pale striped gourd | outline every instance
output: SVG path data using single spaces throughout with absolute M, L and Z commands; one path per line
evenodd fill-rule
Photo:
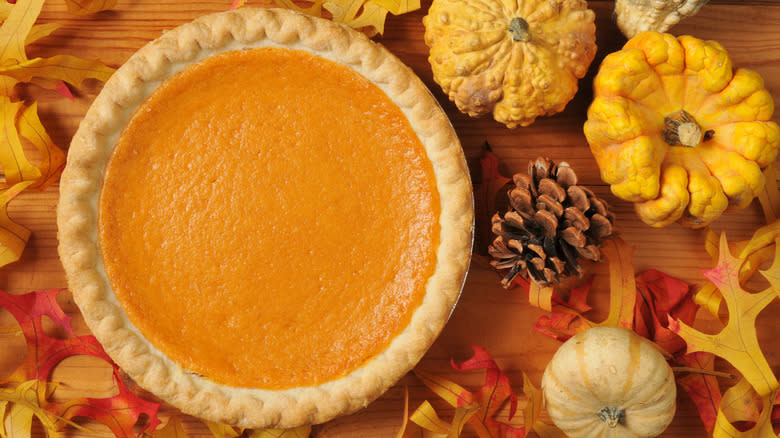
M 547 411 L 555 424 L 571 438 L 585 437 L 592 438 L 655 437 L 665 430 L 673 418 L 676 407 L 676 385 L 672 370 L 661 353 L 648 341 L 629 330 L 615 327 L 594 327 L 572 337 L 559 348 L 544 372 L 542 386 Z

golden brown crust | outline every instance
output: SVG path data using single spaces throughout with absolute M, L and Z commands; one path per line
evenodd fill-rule
M 473 209 L 468 172 L 460 144 L 443 111 L 416 75 L 389 52 L 361 34 L 331 22 L 286 10 L 244 8 L 232 11 L 208 15 L 170 31 L 140 49 L 110 79 L 89 110 L 72 141 L 67 166 L 62 176 L 60 202 L 58 208 L 59 250 L 71 290 L 90 329 L 112 357 L 137 383 L 188 414 L 243 427 L 293 427 L 308 423 L 319 423 L 366 406 L 408 372 L 422 357 L 441 330 L 458 298 L 470 259 L 473 221 Z M 229 387 L 215 383 L 182 368 L 158 352 L 130 322 L 114 296 L 104 272 L 97 235 L 97 202 L 105 164 L 120 132 L 135 109 L 163 80 L 194 62 L 219 52 L 270 45 L 302 49 L 348 66 L 377 84 L 403 110 L 432 160 L 442 201 L 440 246 L 436 271 L 428 283 L 426 296 L 407 327 L 381 354 L 345 377 L 316 386 L 275 391 Z

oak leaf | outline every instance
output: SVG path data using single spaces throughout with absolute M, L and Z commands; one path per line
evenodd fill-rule
M 750 293 L 744 290 L 739 281 L 739 271 L 743 260 L 735 258 L 731 253 L 724 233 L 720 241 L 720 259 L 715 268 L 705 272 L 705 276 L 720 290 L 729 312 L 728 324 L 718 334 L 712 335 L 702 333 L 679 320 L 670 320 L 670 328 L 686 340 L 688 352 L 704 351 L 712 353 L 725 359 L 745 377 L 763 398 L 778 388 L 778 382 L 765 358 L 761 352 L 756 333 L 755 320 L 758 314 L 773 300 L 778 296 L 776 291 L 771 287 L 759 293 Z
M 70 425 L 77 425 L 71 420 L 77 417 L 88 417 L 105 424 L 118 437 L 137 436 L 132 430 L 142 415 L 148 419 L 141 432 L 153 432 L 159 423 L 157 416 L 159 404 L 146 401 L 131 392 L 119 375 L 119 369 L 111 360 L 93 336 L 73 336 L 70 317 L 66 315 L 56 301 L 56 297 L 62 289 L 38 291 L 15 296 L 0 290 L 0 306 L 10 312 L 19 325 L 27 345 L 27 354 L 23 362 L 12 375 L 3 382 L 17 382 L 16 390 L 22 388 L 26 390 L 30 407 L 39 406 L 52 420 L 48 423 L 40 420 L 51 436 L 56 435 L 58 429 Z M 53 368 L 66 358 L 75 355 L 89 355 L 103 359 L 112 366 L 114 379 L 118 392 L 115 396 L 100 399 L 90 398 L 80 398 L 62 402 L 48 402 L 52 385 L 49 381 Z M 62 339 L 50 336 L 44 331 L 43 320 L 45 316 L 72 336 Z M 13 403 L 15 407 L 18 401 L 5 400 Z M 34 409 L 35 415 L 41 418 L 38 414 Z
M 507 420 L 512 420 L 517 408 L 517 397 L 512 388 L 508 379 L 485 349 L 478 346 L 473 346 L 474 356 L 461 364 L 451 363 L 456 370 L 472 370 L 483 369 L 485 373 L 485 380 L 481 388 L 476 392 L 469 391 L 457 384 L 441 377 L 415 369 L 414 373 L 426 386 L 452 406 L 468 408 L 477 405 L 477 412 L 468 418 L 467 423 L 473 427 L 480 438 L 517 437 L 525 437 L 526 428 L 518 428 L 497 420 L 495 416 L 503 405 L 509 400 L 509 410 Z

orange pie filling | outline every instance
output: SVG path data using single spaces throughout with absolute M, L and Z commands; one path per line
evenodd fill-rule
M 407 324 L 426 293 L 426 282 L 435 270 L 441 205 L 431 164 L 421 143 L 401 110 L 375 85 L 347 67 L 305 52 L 276 47 L 217 54 L 172 76 L 141 104 L 120 136 L 107 165 L 99 202 L 99 238 L 105 271 L 116 296 L 133 323 L 152 344 L 173 361 L 216 382 L 232 386 L 280 389 L 318 384 L 344 376 L 378 354 Z

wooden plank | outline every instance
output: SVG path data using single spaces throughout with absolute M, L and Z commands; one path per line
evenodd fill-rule
M 615 211 L 620 236 L 635 247 L 636 270 L 656 268 L 695 284 L 702 281 L 700 270 L 711 266 L 703 247 L 704 232 L 684 229 L 676 225 L 660 230 L 648 228 L 637 219 L 630 204 L 615 199 L 601 181 L 581 129 L 592 94 L 589 87 L 600 59 L 626 42 L 610 18 L 613 2 L 600 0 L 588 2 L 596 12 L 599 52 L 588 76 L 580 82 L 580 91 L 562 114 L 539 120 L 528 128 L 510 130 L 489 119 L 472 119 L 459 113 L 433 81 L 422 36 L 422 19 L 429 2 L 418 12 L 388 19 L 386 35 L 376 38 L 418 73 L 447 111 L 470 159 L 477 159 L 486 140 L 510 172 L 522 171 L 529 160 L 541 155 L 570 162 L 583 181 L 609 200 Z M 537 318 L 545 312 L 529 307 L 522 292 L 502 290 L 495 274 L 478 256 L 472 265 L 462 297 L 443 333 L 419 366 L 476 387 L 480 382 L 480 374 L 453 372 L 449 359 L 463 360 L 471 355 L 471 345 L 485 345 L 513 381 L 519 386 L 524 370 L 537 385 L 544 367 L 559 344 L 531 330 Z M 37 57 L 69 52 L 87 58 L 98 58 L 113 66 L 120 66 L 134 51 L 166 30 L 203 14 L 228 9 L 230 0 L 161 1 L 147 0 L 120 1 L 115 10 L 87 17 L 75 17 L 67 14 L 63 1 L 47 3 L 41 22 L 63 23 L 62 29 L 32 47 L 30 54 Z M 780 97 L 780 5 L 771 0 L 714 0 L 698 14 L 672 29 L 674 33 L 719 40 L 730 52 L 734 65 L 753 69 L 762 74 L 772 95 Z M 22 193 L 9 207 L 10 216 L 33 231 L 29 246 L 18 263 L 0 269 L 0 288 L 14 293 L 67 286 L 58 258 L 55 213 L 58 191 L 56 185 L 43 192 Z M 400 424 L 404 385 L 409 389 L 412 410 L 423 400 L 431 400 L 445 418 L 453 413 L 411 375 L 406 377 L 366 410 L 314 428 L 316 437 L 394 436 Z M 100 89 L 100 83 L 90 82 L 80 88 L 73 103 L 52 93 L 29 87 L 24 91 L 39 101 L 42 120 L 56 142 L 65 148 L 93 98 Z M 66 382 L 57 397 L 85 395 L 104 396 L 113 391 L 108 366 L 90 358 L 72 358 L 60 365 L 54 379 Z M 747 238 L 762 222 L 760 209 L 754 205 L 742 211 L 730 213 L 714 224 L 716 230 L 727 230 L 730 240 Z M 681 394 L 677 417 L 664 437 L 704 436 L 704 432 L 692 403 Z M 759 333 L 768 358 L 775 369 L 780 365 L 780 345 L 769 338 L 778 321 L 780 302 L 775 302 L 758 318 Z M 18 335 L 0 331 L 0 375 L 13 369 L 25 352 Z M 66 291 L 60 302 L 73 319 L 78 334 L 89 333 Z M 195 436 L 211 436 L 199 420 L 185 416 L 185 428 Z M 103 428 L 89 424 L 97 430 L 92 434 L 75 433 L 70 436 L 112 436 Z M 596 305 L 603 307 L 604 289 L 597 283 L 593 292 L 602 298 Z M 0 327 L 10 326 L 9 316 L 0 311 Z M 176 414 L 176 409 L 164 406 L 163 417 Z M 596 266 L 593 271 L 603 279 L 605 266 Z M 704 326 L 715 327 L 713 320 L 703 320 Z

